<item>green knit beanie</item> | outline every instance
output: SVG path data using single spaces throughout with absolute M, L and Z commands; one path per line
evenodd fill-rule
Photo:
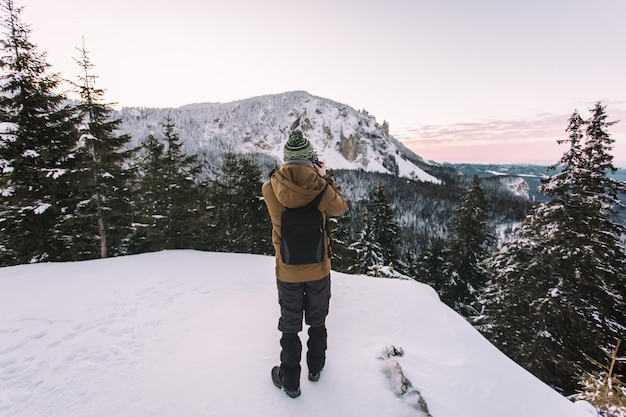
M 305 138 L 300 130 L 293 130 L 290 134 L 287 142 L 284 147 L 284 161 L 295 159 L 305 159 L 313 161 L 317 158 L 312 145 L 310 141 Z

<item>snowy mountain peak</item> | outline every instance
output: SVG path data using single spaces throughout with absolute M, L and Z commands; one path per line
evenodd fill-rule
M 210 154 L 218 154 L 230 150 L 237 152 L 268 154 L 281 162 L 284 144 L 291 130 L 300 129 L 312 143 L 319 156 L 332 169 L 357 169 L 374 172 L 381 172 L 404 177 L 439 183 L 438 179 L 425 172 L 413 162 L 422 160 L 389 135 L 387 122 L 380 124 L 365 110 L 358 111 L 347 105 L 312 95 L 304 91 L 294 91 L 280 94 L 262 96 L 226 103 L 204 103 L 188 105 L 175 109 L 123 108 L 120 115 L 123 121 L 121 129 L 131 134 L 141 142 L 149 133 L 159 135 L 161 122 L 169 115 L 178 129 L 180 138 L 185 142 L 185 150 L 190 153 L 206 152 Z

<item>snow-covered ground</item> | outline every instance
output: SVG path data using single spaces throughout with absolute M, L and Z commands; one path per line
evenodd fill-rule
M 424 416 L 415 399 L 419 390 L 432 417 L 589 417 L 595 414 L 587 403 L 572 403 L 509 360 L 453 311 L 440 302 L 432 288 L 413 281 L 390 280 L 333 273 L 327 365 L 318 383 L 309 382 L 303 372 L 302 396 L 292 400 L 271 384 L 270 369 L 279 362 L 278 308 L 272 257 L 187 251 L 168 251 L 110 259 L 73 263 L 39 264 L 0 268 L 0 416 L 116 417 L 293 416 Z M 399 395 L 397 379 L 399 369 L 413 385 L 407 394 Z M 381 359 L 388 345 L 403 349 L 404 356 Z

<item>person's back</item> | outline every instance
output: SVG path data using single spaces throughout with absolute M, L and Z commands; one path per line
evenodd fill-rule
M 305 264 L 292 264 L 284 262 L 281 255 L 281 215 L 286 210 L 306 206 L 322 192 L 318 206 L 324 221 L 327 215 L 338 216 L 347 211 L 347 203 L 335 185 L 331 176 L 327 174 L 325 164 L 319 161 L 309 141 L 303 137 L 301 132 L 296 130 L 290 134 L 284 153 L 285 164 L 271 175 L 271 179 L 263 184 L 262 193 L 272 221 L 272 239 L 276 254 L 276 273 L 281 315 L 278 326 L 282 333 L 281 342 L 281 365 L 272 369 L 272 380 L 277 387 L 284 388 L 287 394 L 293 397 L 300 395 L 300 372 L 301 344 L 298 334 L 302 329 L 303 316 L 309 327 L 307 362 L 309 370 L 309 379 L 316 381 L 325 363 L 326 340 L 327 336 L 325 321 L 328 311 L 330 295 L 330 275 L 331 265 L 329 253 L 330 243 L 329 231 L 324 230 L 324 255 L 321 262 Z

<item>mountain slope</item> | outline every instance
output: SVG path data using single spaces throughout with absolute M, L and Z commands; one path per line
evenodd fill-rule
M 168 116 L 172 118 L 188 153 L 215 155 L 231 150 L 249 153 L 263 153 L 282 161 L 282 149 L 290 131 L 294 129 L 301 129 L 312 142 L 319 156 L 333 169 L 360 169 L 368 171 L 389 173 L 398 176 L 439 183 L 438 179 L 427 173 L 414 162 L 422 160 L 390 135 L 386 123 L 378 124 L 375 118 L 364 111 L 358 111 L 346 105 L 301 91 L 256 97 L 228 103 L 206 103 L 189 105 L 174 109 L 124 108 L 118 113 L 123 122 L 120 129 L 133 135 L 136 141 L 143 141 L 149 133 L 160 135 L 160 125 Z
M 555 417 L 592 417 L 585 403 L 572 404 L 501 354 L 464 320 L 440 302 L 432 288 L 413 281 L 387 280 L 333 273 L 333 295 L 328 323 L 329 345 L 327 366 L 318 384 L 302 379 L 302 397 L 291 400 L 270 382 L 270 368 L 278 362 L 279 347 L 277 325 L 278 311 L 272 257 L 187 251 L 171 251 L 84 262 L 39 264 L 0 268 L 0 415 L 5 417 L 30 416 L 150 417 L 261 416 L 424 416 L 410 395 L 396 396 L 398 364 L 415 389 L 422 393 L 432 417 Z M 381 354 L 390 345 L 403 348 L 405 356 L 380 360 Z

